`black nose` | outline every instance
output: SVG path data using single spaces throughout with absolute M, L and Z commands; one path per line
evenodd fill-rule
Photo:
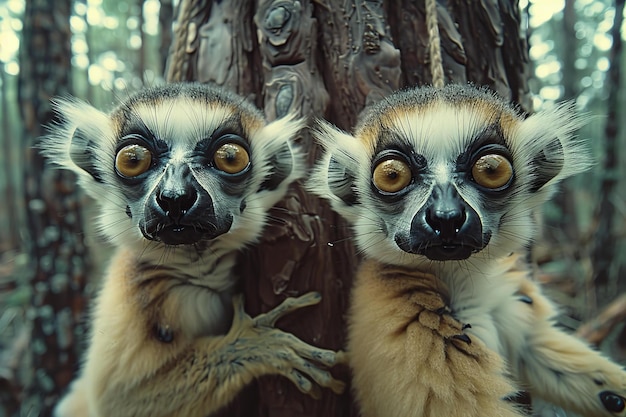
M 455 189 L 450 185 L 445 187 L 436 187 L 433 192 L 429 206 L 426 211 L 426 221 L 436 234 L 443 240 L 451 240 L 455 238 L 467 220 L 466 210 Z
M 180 221 L 183 216 L 192 208 L 197 199 L 197 193 L 192 187 L 187 189 L 178 191 L 170 190 L 163 190 L 157 193 L 156 200 L 158 205 L 161 207 L 168 217 L 175 221 Z

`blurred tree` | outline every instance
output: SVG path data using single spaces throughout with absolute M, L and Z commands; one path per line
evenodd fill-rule
M 293 112 L 309 117 L 323 117 L 345 129 L 351 128 L 363 106 L 404 86 L 431 83 L 424 2 L 364 1 L 261 0 L 257 3 L 239 0 L 225 2 L 202 0 L 182 0 L 179 5 L 167 75 L 168 82 L 190 80 L 217 83 L 250 98 L 272 119 Z M 273 213 L 273 219 L 261 244 L 242 255 L 240 272 L 243 277 L 248 311 L 253 314 L 266 310 L 287 296 L 314 290 L 322 293 L 324 299 L 320 305 L 285 320 L 282 325 L 304 339 L 324 347 L 339 349 L 344 345 L 344 317 L 357 256 L 349 242 L 349 231 L 344 222 L 323 203 L 296 186 Z M 472 82 L 490 87 L 506 98 L 529 110 L 527 41 L 521 27 L 517 1 L 466 2 L 461 0 L 439 0 L 437 9 L 446 82 Z M 265 378 L 246 390 L 224 416 L 356 416 L 348 391 L 341 397 L 326 391 L 318 402 L 301 394 L 289 383 L 281 379 Z M 306 130 L 300 140 L 311 164 L 319 151 Z M 344 369 L 341 376 L 349 378 Z
M 574 0 L 566 0 L 563 11 L 562 29 L 560 32 L 563 47 L 559 49 L 562 61 L 562 75 L 563 99 L 567 100 L 571 100 L 575 99 L 578 93 L 578 76 L 575 65 L 578 41 L 575 34 L 576 14 Z M 557 193 L 554 198 L 554 204 L 559 207 L 561 214 L 555 222 L 554 226 L 556 230 L 563 234 L 567 242 L 579 242 L 579 233 L 576 212 L 576 205 L 573 193 Z
M 130 9 L 136 10 L 138 22 L 137 29 L 139 32 L 139 36 L 141 40 L 141 47 L 138 52 L 137 72 L 142 80 L 144 79 L 144 74 L 147 68 L 146 63 L 146 54 L 148 53 L 146 49 L 147 41 L 147 37 L 145 27 L 144 0 L 136 0 L 136 4 Z
M 170 48 L 172 47 L 172 35 L 173 7 L 172 0 L 160 0 L 159 21 L 159 34 L 160 38 L 159 45 L 160 68 L 165 69 Z
M 4 178 L 2 178 L 5 185 L 5 190 L 4 195 L 6 200 L 11 202 L 16 201 L 16 182 L 14 173 L 16 162 L 12 156 L 12 149 L 14 145 L 10 129 L 9 117 L 9 110 L 10 106 L 8 96 L 8 77 L 5 71 L 5 64 L 0 61 L 0 83 L 1 87 L 0 96 L 0 100 L 2 127 L 1 134 L 4 139 L 2 145 L 2 155 L 0 159 L 4 168 Z M 4 250 L 11 249 L 15 249 L 20 247 L 20 243 L 18 231 L 18 205 L 14 204 L 8 204 L 2 209 L 6 211 L 2 223 L 3 230 L 0 234 L 0 249 Z
M 615 192 L 619 178 L 620 166 L 618 139 L 621 109 L 620 104 L 621 83 L 622 75 L 621 67 L 623 45 L 621 33 L 625 0 L 615 0 L 615 17 L 613 27 L 611 31 L 612 45 L 610 52 L 610 62 L 607 105 L 608 113 L 606 121 L 603 154 L 600 199 L 596 212 L 597 226 L 592 257 L 594 278 L 593 282 L 596 298 L 594 308 L 605 304 L 616 295 L 607 293 L 607 289 L 614 287 L 609 280 L 617 274 L 611 274 L 615 266 L 613 259 L 616 253 L 615 248 L 616 235 L 614 226 L 616 222 Z
M 20 52 L 19 95 L 21 115 L 24 123 L 25 163 L 25 194 L 29 237 L 27 244 L 30 260 L 30 277 L 32 296 L 32 330 L 30 343 L 34 373 L 31 384 L 25 388 L 27 397 L 22 405 L 23 415 L 49 416 L 58 396 L 71 379 L 78 361 L 77 348 L 82 337 L 80 322 L 84 309 L 83 291 L 88 263 L 88 254 L 83 242 L 81 208 L 74 175 L 67 172 L 48 168 L 38 151 L 34 149 L 35 139 L 43 133 L 41 126 L 54 120 L 50 100 L 55 96 L 68 94 L 70 89 L 71 57 L 69 21 L 72 1 L 27 0 L 23 22 L 23 39 Z

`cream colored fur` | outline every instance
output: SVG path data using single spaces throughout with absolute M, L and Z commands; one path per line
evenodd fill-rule
M 476 338 L 463 338 L 463 326 L 446 311 L 448 300 L 437 276 L 405 268 L 385 265 L 370 259 L 362 264 L 356 276 L 350 310 L 348 351 L 356 399 L 363 417 L 391 417 L 461 416 L 468 417 L 499 416 L 506 417 L 523 415 L 513 404 L 502 400 L 516 390 L 504 374 L 504 365 L 500 357 Z
M 489 92 L 469 86 L 450 85 L 441 89 L 421 88 L 398 92 L 365 110 L 351 135 L 320 120 L 315 136 L 325 150 L 307 184 L 312 192 L 329 200 L 333 208 L 352 224 L 356 245 L 366 259 L 355 280 L 349 319 L 348 347 L 354 376 L 353 387 L 364 417 L 416 416 L 498 416 L 518 413 L 504 398 L 522 389 L 530 391 L 533 396 L 586 416 L 614 416 L 626 414 L 626 374 L 622 368 L 555 325 L 555 308 L 532 279 L 530 268 L 510 253 L 525 254 L 527 245 L 538 233 L 533 215 L 552 195 L 561 180 L 589 168 L 591 159 L 585 144 L 573 135 L 584 122 L 569 103 L 525 117 Z M 446 185 L 479 216 L 482 233 L 489 232 L 486 246 L 462 260 L 433 261 L 417 251 L 411 253 L 398 247 L 414 230 L 435 188 Z M 515 174 L 505 195 L 484 191 L 474 184 L 461 158 L 474 158 L 473 142 L 506 148 Z M 422 158 L 405 193 L 392 200 L 376 192 L 372 182 L 373 163 L 387 148 Z M 463 352 L 458 341 L 468 336 L 472 355 Z M 441 329 L 442 324 L 459 332 L 454 342 Z M 435 325 L 424 324 L 425 311 Z M 435 309 L 425 306 L 434 299 L 438 303 Z

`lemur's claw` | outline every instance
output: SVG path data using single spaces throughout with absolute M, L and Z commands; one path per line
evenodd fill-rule
M 440 315 L 440 316 L 445 314 L 447 315 L 451 314 L 451 311 L 449 307 L 448 306 L 444 306 L 442 307 L 441 307 L 436 310 L 435 311 L 436 314 Z
M 453 338 L 460 340 L 468 344 L 471 344 L 471 340 L 469 336 L 465 334 L 457 334 L 459 335 L 454 335 Z

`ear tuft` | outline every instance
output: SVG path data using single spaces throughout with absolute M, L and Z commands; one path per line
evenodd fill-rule
M 328 188 L 347 205 L 354 205 L 358 203 L 358 198 L 355 186 L 356 179 L 354 174 L 341 165 L 335 158 L 331 156 L 328 167 Z
M 107 168 L 111 162 L 108 158 L 114 153 L 115 141 L 112 135 L 110 118 L 106 115 L 85 102 L 72 98 L 66 99 L 57 99 L 53 101 L 53 108 L 59 116 L 60 121 L 47 127 L 49 133 L 41 138 L 38 145 L 43 155 L 47 157 L 54 165 L 76 172 L 82 187 L 91 194 L 98 195 L 99 185 L 102 181 Z
M 75 130 L 70 142 L 69 156 L 76 166 L 83 170 L 92 176 L 94 180 L 100 183 L 103 182 L 102 175 L 98 172 L 97 157 L 94 153 L 94 145 L 92 141 L 79 126 Z
M 295 151 L 290 147 L 288 143 L 285 143 L 277 152 L 270 157 L 269 163 L 273 168 L 261 185 L 259 190 L 275 191 L 284 182 L 288 180 L 296 168 L 294 163 Z M 292 180 L 296 180 L 295 176 Z
M 280 191 L 281 197 L 289 184 L 302 177 L 305 171 L 305 164 L 303 156 L 298 150 L 294 143 L 298 133 L 304 126 L 306 121 L 295 114 L 290 114 L 283 118 L 275 120 L 262 128 L 251 140 L 253 162 L 258 166 L 260 182 L 257 188 L 261 191 L 271 192 Z
M 350 219 L 354 214 L 353 206 L 358 205 L 359 201 L 358 187 L 359 175 L 365 167 L 369 166 L 369 161 L 365 149 L 358 139 L 342 131 L 322 120 L 317 120 L 313 133 L 314 137 L 324 150 L 323 154 L 315 166 L 311 176 L 306 184 L 307 190 L 329 201 L 333 209 L 345 218 Z
M 587 122 L 590 117 L 576 113 L 574 102 L 566 102 L 554 108 L 536 113 L 523 121 L 517 134 L 522 138 L 530 138 L 519 143 L 516 152 L 527 156 L 521 159 L 529 162 L 529 174 L 532 178 L 531 187 L 532 192 L 545 192 L 549 195 L 556 189 L 556 185 L 564 179 L 587 170 L 593 165 L 593 159 L 586 142 L 576 137 L 576 131 Z

